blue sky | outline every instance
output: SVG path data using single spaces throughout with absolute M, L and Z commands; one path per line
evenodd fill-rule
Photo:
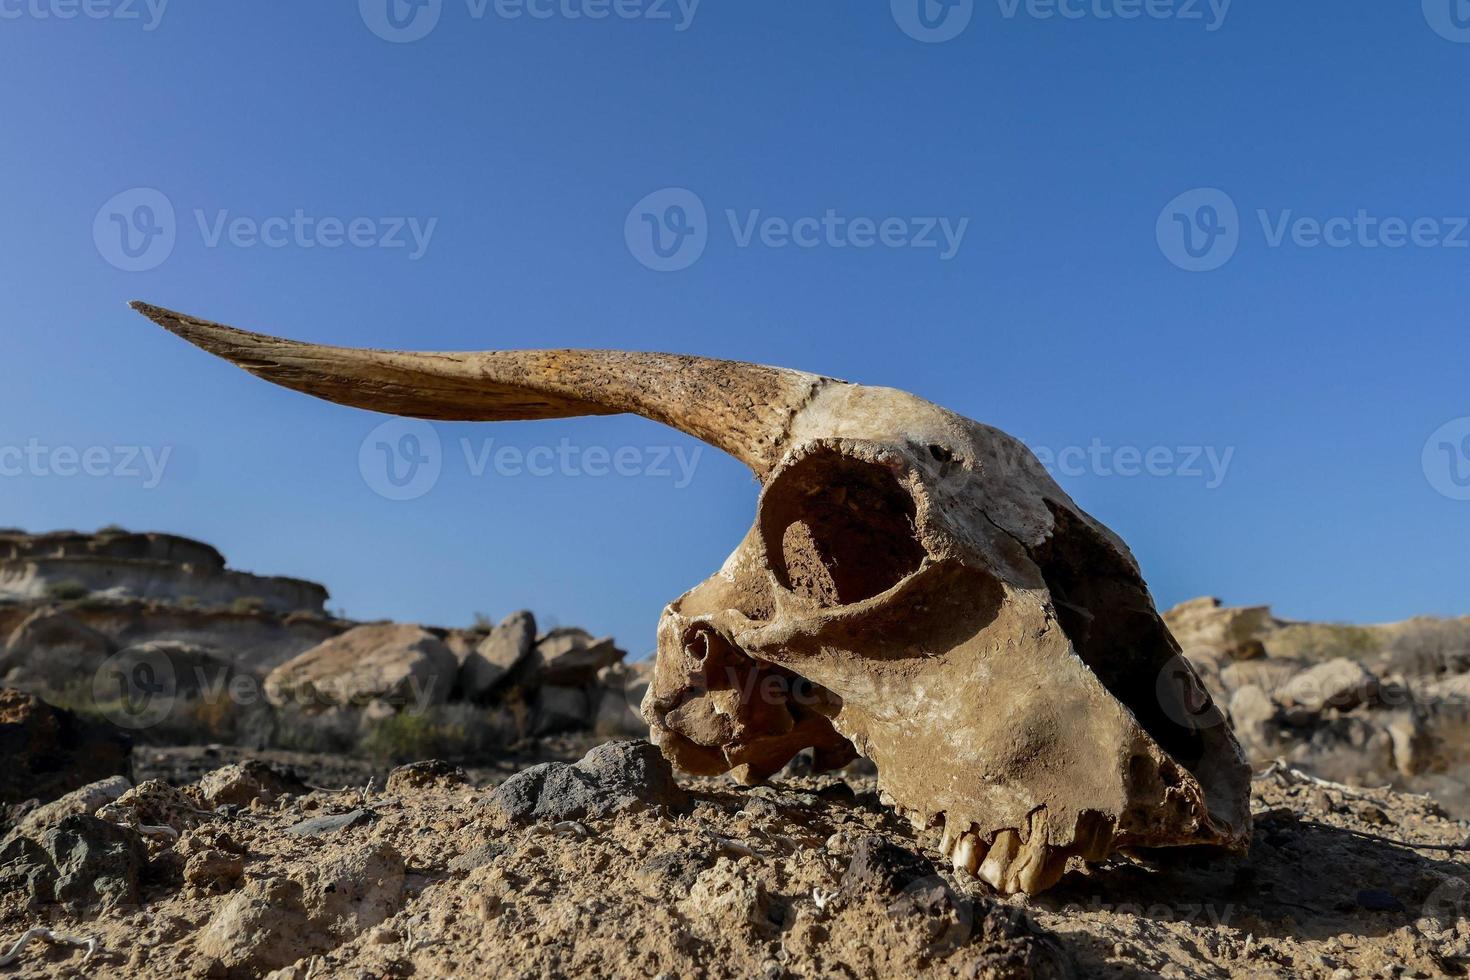
M 9 94 L 0 144 L 0 281 L 8 355 L 0 368 L 0 523 L 38 529 L 119 524 L 199 536 L 221 547 L 238 568 L 320 579 L 349 614 L 455 624 L 524 607 L 650 651 L 660 606 L 717 567 L 750 523 L 757 486 L 735 461 L 648 422 L 626 418 L 437 427 L 439 478 L 414 500 L 388 500 L 373 454 L 410 448 L 377 417 L 274 388 L 188 347 L 125 309 L 135 297 L 237 325 L 328 343 L 425 349 L 591 346 L 667 350 L 774 363 L 910 390 L 1017 435 L 1053 458 L 1063 487 L 1130 542 L 1162 607 L 1205 592 L 1304 618 L 1373 622 L 1421 613 L 1468 613 L 1470 351 L 1466 77 L 1470 75 L 1470 4 L 1305 0 L 1295 3 L 982 0 L 949 8 L 880 2 L 456 0 L 388 13 L 387 0 L 172 5 L 72 0 L 0 0 L 0 75 Z M 665 261 L 637 236 L 660 223 L 666 244 L 692 243 Z M 594 447 L 622 455 L 623 476 L 600 465 Z

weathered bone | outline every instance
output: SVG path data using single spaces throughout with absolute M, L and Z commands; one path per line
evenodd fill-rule
M 1249 769 L 1229 727 L 1181 658 L 1124 543 L 1073 504 L 1021 442 L 902 391 L 853 385 L 795 371 L 673 355 L 580 351 L 408 354 L 323 347 L 259 336 L 135 303 L 143 313 L 194 343 L 284 386 L 357 407 L 435 419 L 509 419 L 634 412 L 694 434 L 744 460 L 763 481 L 756 524 L 719 572 L 669 605 L 660 620 L 655 677 L 643 706 L 653 738 L 673 761 L 693 772 L 762 780 L 804 748 L 815 747 L 820 763 L 841 764 L 854 748 L 877 765 L 880 790 L 917 828 L 943 827 L 937 844 L 956 867 L 1005 892 L 1035 893 L 1055 883 L 1070 863 L 1099 861 L 1117 850 L 1197 844 L 1242 848 L 1249 842 Z M 1185 686 L 1177 690 L 1156 682 L 1171 670 Z
M 274 383 L 341 404 L 397 415 L 434 420 L 483 421 L 525 420 L 632 413 L 669 425 L 722 449 L 763 474 L 778 459 L 781 440 L 793 414 L 827 379 L 791 370 L 689 356 L 590 350 L 534 350 L 479 352 L 391 352 L 308 344 L 244 331 L 136 301 L 131 307 L 188 341 Z

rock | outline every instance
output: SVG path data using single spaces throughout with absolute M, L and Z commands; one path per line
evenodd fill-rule
M 1219 598 L 1203 597 L 1179 604 L 1163 614 L 1163 619 L 1187 656 L 1206 655 L 1222 661 L 1251 659 L 1266 654 L 1260 640 L 1282 625 L 1272 614 L 1269 606 L 1243 607 L 1223 607 Z
M 229 891 L 238 885 L 244 874 L 245 860 L 243 855 L 216 849 L 207 849 L 194 854 L 187 859 L 183 872 L 184 881 L 199 890 L 220 893 Z
M 0 803 L 12 803 L 30 799 L 53 801 L 67 792 L 116 775 L 131 777 L 131 739 L 108 724 L 81 720 L 75 713 L 52 707 L 35 697 L 9 688 L 0 690 L 0 757 L 5 763 L 0 769 Z
M 679 903 L 680 910 L 707 933 L 717 935 L 734 932 L 738 935 L 765 934 L 775 930 L 770 915 L 769 897 L 761 883 L 751 877 L 729 858 L 720 858 L 713 867 L 699 874 L 685 899 Z
M 163 677 L 168 694 L 187 701 L 196 701 L 205 696 L 228 700 L 231 683 L 237 672 L 233 664 L 225 657 L 208 647 L 195 643 L 159 640 L 137 644 L 124 648 L 109 664 L 109 669 L 126 676 L 134 676 L 133 671 L 144 665 L 153 670 L 155 676 Z
M 535 647 L 536 623 L 531 611 L 522 610 L 509 615 L 486 637 L 464 661 L 460 673 L 460 684 L 464 699 L 481 702 L 526 661 Z
M 626 653 L 615 646 L 611 638 L 595 639 L 584 630 L 577 628 L 557 628 L 539 637 L 525 672 L 527 686 L 559 685 L 564 686 L 582 686 L 594 682 L 600 669 L 624 660 Z
M 193 801 L 180 790 L 161 780 L 153 779 L 144 782 L 129 790 L 115 801 L 100 808 L 96 813 L 99 818 L 119 826 L 135 829 L 153 827 L 167 827 L 179 834 L 185 830 L 199 825 L 207 815 L 194 805 Z
M 675 781 L 671 767 L 657 748 L 645 741 L 610 742 L 593 749 L 576 764 L 546 763 L 528 768 L 507 780 L 493 791 L 488 802 L 515 822 L 556 821 L 604 817 L 621 811 L 662 805 L 679 810 L 688 803 L 688 797 Z
M 43 901 L 53 901 L 74 909 L 136 905 L 139 900 L 139 877 L 147 861 L 144 843 L 136 833 L 91 816 L 73 814 L 43 833 L 38 842 L 54 870 L 45 892 L 35 897 Z
M 209 803 L 216 806 L 225 805 L 247 806 L 256 799 L 268 805 L 284 794 L 300 794 L 306 792 L 307 787 L 295 774 L 258 760 L 248 760 L 241 763 L 228 765 L 207 774 L 199 781 L 200 792 Z
M 303 837 L 318 837 L 336 833 L 371 821 L 376 815 L 365 809 L 355 809 L 345 813 L 328 815 L 307 819 L 288 828 L 287 833 Z
M 306 710 L 345 705 L 361 706 L 375 700 L 400 708 L 421 708 L 445 703 L 455 683 L 458 665 L 452 652 L 436 636 L 419 626 L 402 624 L 362 625 L 323 643 L 273 670 L 265 681 L 267 698 L 278 707 L 293 703 Z
M 79 680 L 89 685 L 97 671 L 116 648 L 107 636 L 83 624 L 73 617 L 52 607 L 43 607 L 32 614 L 11 632 L 0 655 L 0 682 L 29 689 L 60 692 L 74 687 Z
M 874 835 L 861 838 L 856 844 L 840 886 L 843 893 L 853 895 L 873 893 L 883 895 L 896 895 L 916 881 L 937 875 L 937 870 L 926 858 L 879 836 Z
M 337 939 L 344 940 L 379 925 L 397 913 L 403 902 L 405 883 L 405 863 L 401 854 L 385 842 L 359 845 L 345 853 L 334 854 L 314 869 L 308 880 L 303 882 L 303 903 L 314 926 Z
M 0 533 L 0 597 L 30 601 L 50 596 L 115 600 L 138 599 L 223 606 L 243 600 L 280 613 L 302 610 L 321 615 L 329 593 L 319 584 L 288 578 L 258 576 L 226 569 L 223 556 L 209 545 L 172 535 L 110 531 L 87 534 L 68 532 L 33 535 L 16 532 Z
M 1278 698 L 1283 704 L 1299 706 L 1312 711 L 1320 711 L 1329 707 L 1344 711 L 1375 701 L 1377 697 L 1378 681 L 1362 664 L 1345 658 L 1337 658 L 1310 668 L 1295 675 L 1280 690 Z
M 1355 899 L 1358 906 L 1368 911 L 1379 912 L 1405 912 L 1405 907 L 1399 899 L 1389 892 L 1379 889 L 1363 889 L 1356 893 Z
M 1227 695 L 1244 686 L 1254 685 L 1275 698 L 1282 687 L 1289 679 L 1302 670 L 1305 665 L 1300 661 L 1285 659 L 1268 658 L 1263 660 L 1235 661 L 1224 664 L 1219 671 L 1220 686 Z
M 614 664 L 599 671 L 598 684 L 601 689 L 597 700 L 593 726 L 596 734 L 604 736 L 626 735 L 646 738 L 649 724 L 641 717 L 640 705 L 652 679 L 653 660 L 649 659 L 631 664 Z
M 584 689 L 558 686 L 543 686 L 535 695 L 531 733 L 537 736 L 589 728 L 590 712 L 588 695 Z
M 303 889 L 298 883 L 281 878 L 251 880 L 215 913 L 197 940 L 199 952 L 218 961 L 229 969 L 259 973 L 291 965 L 309 951 L 307 944 L 307 917 L 303 902 Z
M 115 801 L 134 787 L 126 776 L 113 776 L 77 789 L 27 814 L 16 827 L 15 833 L 37 838 L 46 830 L 55 826 L 67 817 L 75 815 L 93 816 L 101 808 Z
M 447 787 L 467 784 L 470 780 L 463 769 L 442 760 L 429 760 L 405 765 L 391 771 L 386 781 L 385 790 L 389 795 L 400 795 L 433 787 Z
M 1237 688 L 1231 696 L 1229 703 L 1229 713 L 1235 732 L 1252 753 L 1268 752 L 1277 740 L 1279 708 L 1259 686 L 1248 684 Z

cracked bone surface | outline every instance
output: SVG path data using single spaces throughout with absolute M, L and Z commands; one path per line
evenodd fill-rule
M 1077 508 L 1020 441 L 900 390 L 856 385 L 798 371 L 675 355 L 573 350 L 448 353 L 383 352 L 310 345 L 242 331 L 143 304 L 136 309 L 183 338 L 267 380 L 339 403 L 417 418 L 465 420 L 530 419 L 631 412 L 668 424 L 725 450 L 749 465 L 763 484 L 755 524 L 719 571 L 667 606 L 660 621 L 655 677 L 642 707 L 656 743 L 673 762 L 691 772 L 758 782 L 810 747 L 819 765 L 841 765 L 858 752 L 875 763 L 882 796 L 918 826 L 935 829 L 947 860 L 1002 892 L 1039 893 L 1079 862 L 1097 862 L 1117 851 L 1191 845 L 1244 849 L 1250 833 L 1248 765 L 1221 711 L 1212 704 L 1160 618 L 1134 560 L 1120 538 Z

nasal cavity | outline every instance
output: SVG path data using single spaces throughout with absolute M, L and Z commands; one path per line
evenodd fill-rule
M 919 568 L 926 553 L 916 534 L 916 505 L 911 495 L 889 467 L 853 458 L 832 450 L 809 455 L 781 474 L 764 495 L 761 507 L 761 530 L 775 575 L 782 586 L 823 607 L 852 604 L 882 593 Z

